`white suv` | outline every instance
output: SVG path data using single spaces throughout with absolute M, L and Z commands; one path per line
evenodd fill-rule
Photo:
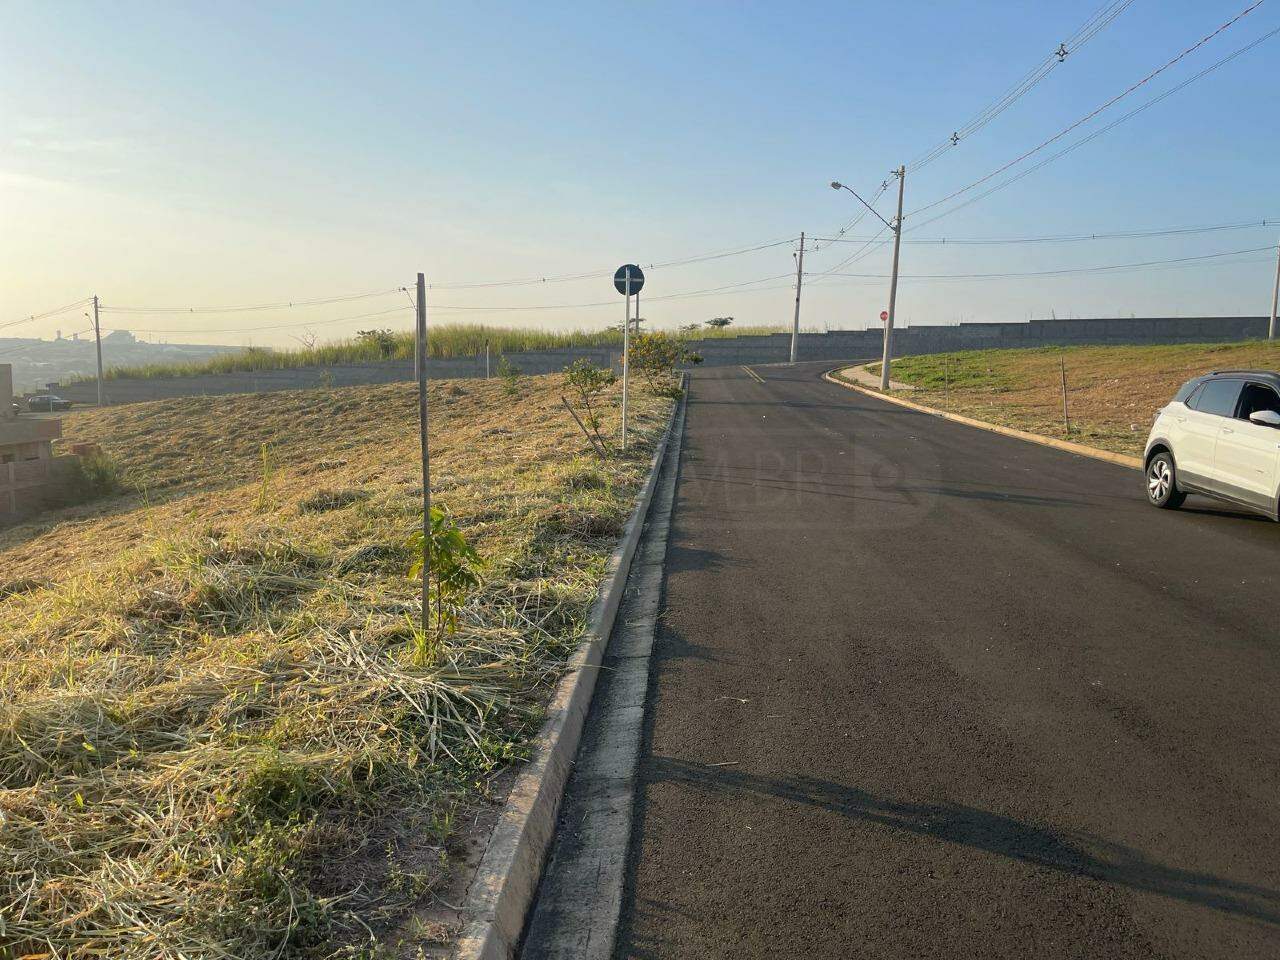
M 1172 401 L 1158 413 L 1144 452 L 1148 498 L 1153 505 L 1163 508 L 1180 507 L 1188 493 L 1202 494 L 1254 510 L 1280 521 L 1280 374 L 1271 371 L 1219 371 L 1186 382 Z

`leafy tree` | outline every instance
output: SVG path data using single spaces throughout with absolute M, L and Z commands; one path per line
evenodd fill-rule
M 706 326 L 714 328 L 724 328 L 732 324 L 734 319 L 733 317 L 716 317 L 706 321 Z

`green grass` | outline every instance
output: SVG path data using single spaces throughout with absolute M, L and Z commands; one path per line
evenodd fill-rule
M 1128 455 L 1140 455 L 1155 412 L 1169 401 L 1180 384 L 1193 377 L 1215 369 L 1242 368 L 1280 369 L 1280 345 L 1257 340 L 1231 343 L 995 349 L 901 358 L 892 363 L 893 380 L 914 387 L 910 398 L 927 405 L 1043 435 L 1066 438 Z M 1065 361 L 1070 431 L 1062 416 L 1062 366 Z M 879 363 L 870 367 L 878 373 Z
M 288 369 L 413 359 L 413 337 L 411 333 L 395 333 L 381 343 L 366 339 L 354 338 L 308 347 L 277 349 L 256 347 L 199 361 L 110 367 L 105 371 L 106 379 L 134 378 L 152 379 Z M 483 353 L 486 341 L 495 360 L 500 354 L 536 350 L 607 347 L 621 348 L 622 333 L 618 329 L 555 331 L 474 324 L 449 324 L 431 328 L 428 337 L 428 356 L 435 358 L 469 357 Z M 765 335 L 783 332 L 783 327 L 753 326 L 731 327 L 725 328 L 704 328 L 691 332 L 679 331 L 675 335 L 692 339 L 715 339 Z M 92 379 L 85 377 L 72 378 L 69 382 Z

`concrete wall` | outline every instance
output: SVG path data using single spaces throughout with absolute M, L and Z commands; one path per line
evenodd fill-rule
M 1096 344 L 1141 344 L 1233 341 L 1265 337 L 1268 320 L 1264 317 L 1096 319 L 904 327 L 895 332 L 895 357 L 973 349 Z M 413 379 L 412 361 L 387 362 L 165 379 L 119 379 L 107 381 L 107 402 L 121 404 L 170 397 L 224 394 L 396 382 Z M 789 358 L 789 334 L 715 339 L 689 342 L 710 366 L 786 362 Z M 883 332 L 878 329 L 800 334 L 799 360 L 850 360 L 880 357 Z M 557 372 L 576 359 L 585 357 L 598 365 L 618 366 L 617 350 L 586 348 L 512 353 L 506 356 L 527 375 Z M 434 379 L 476 378 L 484 375 L 483 355 L 472 357 L 428 360 L 428 375 Z M 56 393 L 79 404 L 96 402 L 96 387 L 92 381 L 58 387 Z M 495 377 L 498 358 L 492 360 Z

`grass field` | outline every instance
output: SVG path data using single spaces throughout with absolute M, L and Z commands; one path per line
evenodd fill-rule
M 420 607 L 406 539 L 421 523 L 415 392 L 410 385 L 163 401 L 69 415 L 67 437 L 102 442 L 134 490 L 109 500 L 64 510 L 0 536 L 0 957 L 254 960 L 259 958 L 417 956 L 415 949 L 377 948 L 405 935 L 431 953 L 453 931 L 414 920 L 456 878 L 469 825 L 498 799 L 501 772 L 523 757 L 550 688 L 581 635 L 593 595 L 642 479 L 671 401 L 641 394 L 632 399 L 634 445 L 627 457 L 598 461 L 560 404 L 560 377 L 521 378 L 514 398 L 496 380 L 432 387 L 433 492 L 485 560 L 481 582 L 462 607 L 456 632 L 439 642 L 416 627 Z M 604 404 L 605 427 L 617 427 L 617 391 Z
M 106 379 L 184 377 L 200 375 L 413 359 L 413 337 L 411 333 L 395 333 L 382 341 L 356 338 L 292 349 L 250 348 L 200 361 L 125 367 L 107 367 Z M 481 354 L 487 340 L 494 360 L 503 353 L 531 350 L 579 347 L 622 347 L 621 329 L 557 331 L 472 324 L 446 324 L 431 328 L 428 338 L 428 352 L 431 357 L 446 358 Z M 731 326 L 724 328 L 701 328 L 692 332 L 680 331 L 677 336 L 695 338 L 729 338 L 783 332 L 783 327 L 749 326 Z M 90 375 L 69 380 L 91 380 Z
M 1179 385 L 1194 376 L 1214 369 L 1247 368 L 1280 369 L 1280 345 L 1254 341 L 1242 343 L 986 350 L 904 358 L 893 362 L 893 379 L 914 386 L 910 398 L 927 405 L 1049 436 L 1069 439 L 1116 452 L 1140 456 L 1156 411 L 1171 399 Z M 1066 364 L 1068 410 L 1071 428 L 1068 435 L 1063 418 L 1061 362 Z

